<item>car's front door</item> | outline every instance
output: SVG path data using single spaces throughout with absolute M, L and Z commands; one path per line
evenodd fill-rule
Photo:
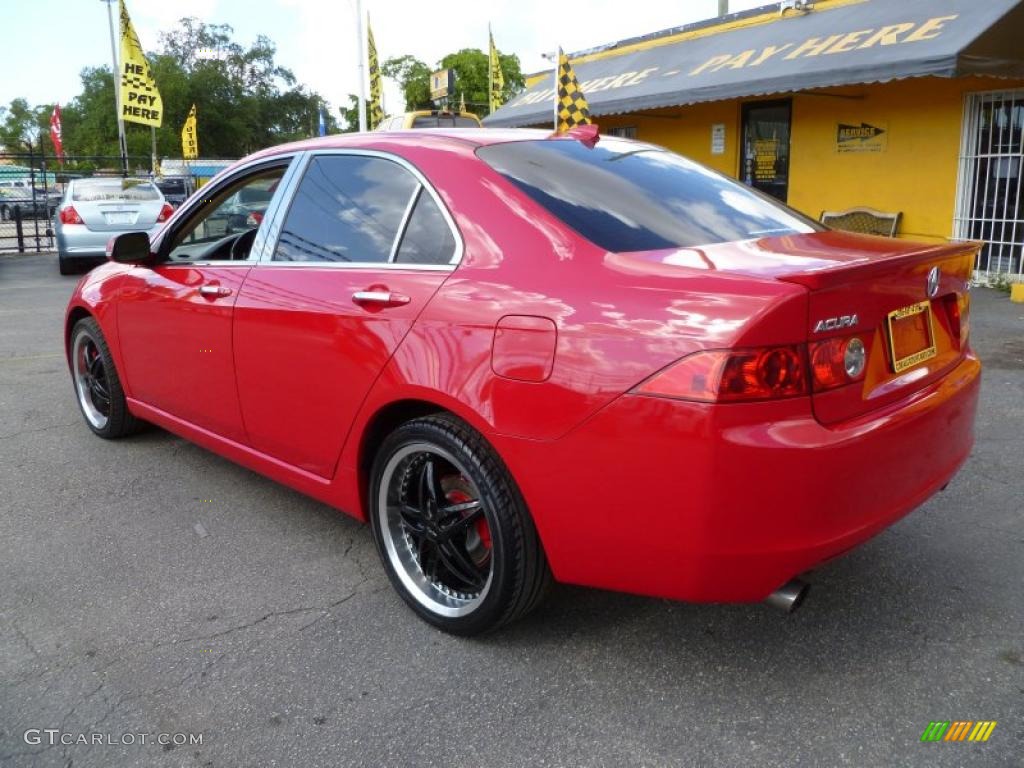
M 454 268 L 462 247 L 448 213 L 424 178 L 400 159 L 373 152 L 322 152 L 309 157 L 274 244 L 249 274 L 235 307 L 235 352 L 239 397 L 252 447 L 320 477 L 331 477 L 351 422 L 368 390 L 425 305 Z
M 152 268 L 134 267 L 123 281 L 118 304 L 118 324 L 122 355 L 131 398 L 236 442 L 246 442 L 235 382 L 232 330 L 233 309 L 243 283 L 257 257 L 262 238 L 259 221 L 252 220 L 242 231 L 225 229 L 222 210 L 240 190 L 252 187 L 274 194 L 291 160 L 286 159 L 252 169 L 216 185 L 173 230 L 163 234 L 157 248 L 163 261 Z

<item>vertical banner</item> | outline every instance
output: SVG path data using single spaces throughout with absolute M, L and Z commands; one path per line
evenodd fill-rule
M 369 119 L 368 129 L 372 130 L 380 124 L 384 116 L 382 105 L 382 86 L 381 75 L 373 33 L 368 19 L 367 23 L 368 57 L 370 90 Z
M 50 127 L 49 131 L 55 154 L 59 162 L 63 164 L 65 157 L 62 142 L 62 132 L 60 108 L 59 103 L 54 106 L 50 121 Z
M 198 159 L 197 120 L 197 114 L 196 105 L 193 103 L 184 124 L 181 133 L 183 158 L 186 160 Z
M 119 0 L 120 18 L 120 91 L 121 119 L 154 127 L 161 127 L 163 111 L 162 100 L 123 0 Z
M 500 64 L 500 58 L 494 42 L 493 35 L 489 26 L 489 111 L 493 113 L 501 106 L 504 83 L 503 75 Z

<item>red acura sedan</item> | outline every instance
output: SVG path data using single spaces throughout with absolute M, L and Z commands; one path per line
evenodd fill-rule
M 81 280 L 66 311 L 67 353 L 78 403 L 90 429 L 104 439 L 126 436 L 148 421 L 368 522 L 393 586 L 418 615 L 447 631 L 467 635 L 500 626 L 535 607 L 551 580 L 694 602 L 772 602 L 791 609 L 805 594 L 800 575 L 875 535 L 946 485 L 970 452 L 981 368 L 968 343 L 969 284 L 977 244 L 927 245 L 830 231 L 738 183 L 659 147 L 618 139 L 519 131 L 461 129 L 327 137 L 261 151 L 226 170 L 176 212 L 151 243 L 144 233 L 123 234 L 110 244 L 110 261 Z M 265 213 L 239 228 L 227 210 L 240 193 L 268 197 Z

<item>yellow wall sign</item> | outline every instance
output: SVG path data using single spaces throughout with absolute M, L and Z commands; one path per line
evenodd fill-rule
M 889 132 L 887 123 L 870 123 L 862 122 L 856 123 L 838 123 L 836 130 L 836 151 L 841 154 L 850 153 L 878 153 L 886 151 Z

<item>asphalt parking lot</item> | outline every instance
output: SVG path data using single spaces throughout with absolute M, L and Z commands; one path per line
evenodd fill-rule
M 805 607 L 788 617 L 761 606 L 695 606 L 560 586 L 530 618 L 482 640 L 446 637 L 416 619 L 389 587 L 366 529 L 343 515 L 157 429 L 118 443 L 93 438 L 78 413 L 62 353 L 62 311 L 76 279 L 58 277 L 54 254 L 0 257 L 0 766 L 574 766 L 1024 766 L 1024 307 L 991 290 L 975 291 L 971 331 L 986 367 L 975 454 L 947 490 L 875 540 L 817 572 Z M 202 734 L 200 745 L 27 744 L 26 729 L 56 729 L 69 734 Z M 994 720 L 999 723 L 985 744 L 919 742 L 932 720 Z M 869 479 L 845 492 L 871 492 Z

